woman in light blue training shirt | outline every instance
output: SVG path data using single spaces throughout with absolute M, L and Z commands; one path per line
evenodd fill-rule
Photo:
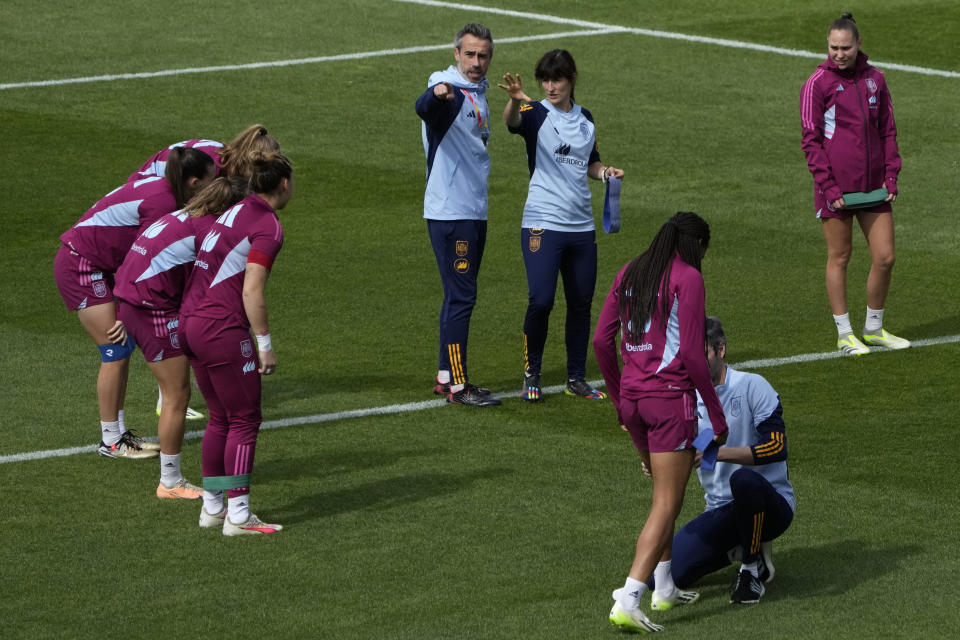
M 602 164 L 597 148 L 594 119 L 591 113 L 573 101 L 578 70 L 569 51 L 558 49 L 545 53 L 535 66 L 535 76 L 547 97 L 540 102 L 533 101 L 524 93 L 520 76 L 506 73 L 500 86 L 510 97 L 504 111 L 504 119 L 510 132 L 524 136 L 531 178 L 522 219 L 521 241 L 528 284 L 529 300 L 523 327 L 525 370 L 522 398 L 529 402 L 539 401 L 542 395 L 540 376 L 549 318 L 554 302 L 558 275 L 562 275 L 567 308 L 565 334 L 567 354 L 567 395 L 596 399 L 604 399 L 606 394 L 591 387 L 585 380 L 585 363 L 590 334 L 590 314 L 597 273 L 597 243 L 587 177 L 604 181 L 610 177 L 622 178 L 623 170 Z

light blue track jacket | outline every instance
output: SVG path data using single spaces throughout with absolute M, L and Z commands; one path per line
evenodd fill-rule
M 416 111 L 422 120 L 422 139 L 427 162 L 427 179 L 424 200 L 424 218 L 438 220 L 487 220 L 487 197 L 490 160 L 486 146 L 490 135 L 488 107 L 485 94 L 489 84 L 485 77 L 480 84 L 468 82 L 452 64 L 448 69 L 433 73 L 429 78 L 427 91 L 416 100 Z M 440 100 L 434 96 L 433 87 L 442 82 L 449 82 L 455 89 L 454 99 L 448 101 Z
M 771 430 L 783 434 L 782 408 L 778 394 L 764 378 L 757 374 L 739 371 L 727 366 L 725 384 L 716 387 L 729 430 L 726 446 L 736 447 L 757 445 L 768 441 Z M 724 462 L 717 462 L 713 471 L 698 470 L 698 476 L 705 491 L 706 509 L 711 509 L 719 507 L 733 500 L 730 488 L 730 477 L 741 465 Z M 747 467 L 768 480 L 774 488 L 789 504 L 794 511 L 796 504 L 793 488 L 789 480 L 786 460 Z M 698 395 L 699 432 L 713 428 L 701 399 Z

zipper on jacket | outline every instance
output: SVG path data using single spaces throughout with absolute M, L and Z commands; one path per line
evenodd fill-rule
M 864 109 L 858 86 L 859 73 L 853 80 L 858 104 L 863 118 L 865 155 L 866 163 L 866 172 L 864 177 L 863 190 L 868 192 L 870 189 L 869 181 L 871 173 L 870 168 L 869 119 Z

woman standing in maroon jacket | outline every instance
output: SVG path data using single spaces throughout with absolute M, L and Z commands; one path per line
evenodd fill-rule
M 886 332 L 882 325 L 885 300 L 889 289 L 895 256 L 892 205 L 897 196 L 897 178 L 901 165 L 896 139 L 896 129 L 890 96 L 883 73 L 870 65 L 862 52 L 859 32 L 851 14 L 845 12 L 828 30 L 828 57 L 806 81 L 801 95 L 802 145 L 813 178 L 816 215 L 821 221 L 827 248 L 826 284 L 828 296 L 838 334 L 837 348 L 848 356 L 869 353 L 869 345 L 897 349 L 909 348 L 910 342 Z M 852 220 L 856 216 L 871 251 L 872 264 L 867 282 L 867 312 L 861 340 L 853 333 L 847 308 L 846 273 L 852 247 Z M 885 187 L 887 194 L 876 202 L 855 206 L 853 194 L 874 191 Z

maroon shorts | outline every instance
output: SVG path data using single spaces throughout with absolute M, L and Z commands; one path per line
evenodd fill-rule
M 77 310 L 113 301 L 114 274 L 94 266 L 86 259 L 65 245 L 61 245 L 54 262 L 54 276 L 60 294 L 69 310 Z
M 178 330 L 178 312 L 150 309 L 132 305 L 121 299 L 117 299 L 117 318 L 124 323 L 128 333 L 135 341 L 144 355 L 146 361 L 155 362 L 184 355 L 180 346 Z
M 892 203 L 885 202 L 873 207 L 868 208 L 836 210 L 832 208 L 823 191 L 815 186 L 814 193 L 816 217 L 819 219 L 831 218 L 846 219 L 850 218 L 861 212 L 876 213 L 887 213 L 892 212 Z
M 676 396 L 648 396 L 637 400 L 621 399 L 620 415 L 637 449 L 658 453 L 691 449 L 697 434 L 696 393 L 692 390 Z

